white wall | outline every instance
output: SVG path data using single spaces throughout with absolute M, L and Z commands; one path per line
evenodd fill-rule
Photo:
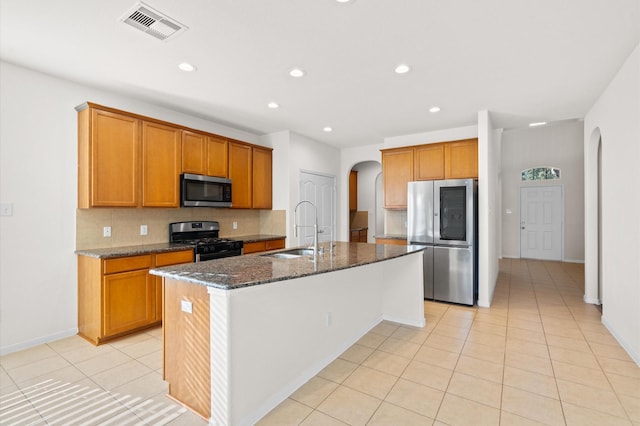
M 77 280 L 75 248 L 75 222 L 77 198 L 77 116 L 74 107 L 84 102 L 89 101 L 250 142 L 257 143 L 257 136 L 208 121 L 114 94 L 62 80 L 4 62 L 0 62 L 0 166 L 0 203 L 13 203 L 13 216 L 0 218 L 0 353 L 5 353 L 73 334 L 77 331 Z
M 583 122 L 577 120 L 530 128 L 505 130 L 503 134 L 502 151 L 502 189 L 503 205 L 501 214 L 503 222 L 502 249 L 502 256 L 520 258 L 520 188 L 526 186 L 549 186 L 562 185 L 564 196 L 564 216 L 563 220 L 564 248 L 562 255 L 564 261 L 579 262 L 584 261 L 584 205 Z M 526 169 L 543 166 L 557 167 L 561 169 L 561 179 L 550 181 L 521 182 L 521 172 Z M 507 209 L 511 210 L 511 214 L 504 213 Z
M 640 46 L 638 44 L 617 74 L 585 117 L 584 128 L 585 159 L 584 163 L 586 216 L 585 221 L 585 299 L 592 299 L 597 292 L 598 280 L 597 201 L 597 145 L 592 137 L 600 133 L 602 140 L 602 242 L 602 292 L 603 312 L 602 321 L 640 366 L 640 174 L 637 169 L 640 164 Z
M 368 221 L 368 227 L 367 242 L 371 243 L 375 243 L 375 222 L 376 204 L 375 206 L 376 196 L 376 178 L 382 172 L 381 162 L 377 161 L 365 161 L 355 165 L 353 169 L 358 172 L 357 187 L 357 211 L 367 211 Z
M 491 303 L 497 280 L 499 268 L 498 262 L 499 256 L 497 239 L 501 225 L 498 214 L 500 207 L 500 178 L 501 170 L 500 157 L 501 133 L 494 131 L 489 111 L 478 112 L 478 233 L 479 237 L 478 250 L 479 254 L 478 267 L 478 306 L 489 307 Z

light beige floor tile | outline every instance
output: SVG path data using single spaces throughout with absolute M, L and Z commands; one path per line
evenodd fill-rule
M 560 398 L 563 402 L 567 402 L 576 405 L 604 412 L 619 417 L 625 417 L 626 414 L 615 393 L 611 390 L 606 390 L 587 386 L 559 379 L 557 381 Z
M 452 338 L 444 336 L 439 335 L 432 333 L 425 342 L 423 346 L 426 346 L 451 352 L 460 353 L 464 344 L 464 340 Z
M 182 413 L 174 419 L 170 420 L 167 424 L 167 426 L 208 426 L 210 423 L 190 410 L 187 410 L 183 413 Z
M 618 397 L 627 414 L 630 419 L 634 422 L 640 423 L 640 398 L 636 398 L 622 394 L 619 394 Z
M 501 411 L 500 416 L 500 426 L 542 426 L 546 424 L 539 422 L 534 420 L 528 419 L 506 411 Z
M 640 368 L 632 361 L 626 361 L 613 358 L 609 358 L 600 356 L 596 356 L 601 367 L 605 372 L 617 374 L 640 379 Z
M 383 321 L 374 327 L 370 332 L 372 332 L 388 337 L 392 335 L 398 328 L 399 326 L 395 324 L 385 321 Z
M 525 320 L 520 317 L 517 317 L 513 319 L 510 317 L 508 321 L 508 326 L 510 327 L 519 328 L 532 331 L 539 332 L 543 332 L 543 328 L 541 323 L 539 319 L 537 321 L 533 321 L 534 316 L 527 316 Z
M 357 344 L 363 346 L 375 349 L 388 337 L 382 335 L 371 332 L 369 332 L 357 341 Z
M 404 327 L 404 326 L 398 328 L 390 337 L 397 339 L 411 342 L 420 345 L 424 343 L 429 334 L 424 328 Z
M 363 365 L 388 374 L 399 377 L 406 368 L 410 361 L 410 359 L 386 352 L 379 350 L 381 351 L 376 351 L 369 356 L 362 364 Z
M 561 379 L 601 389 L 608 390 L 611 388 L 605 375 L 602 371 L 570 364 L 554 360 L 552 362 L 556 379 Z
M 492 362 L 499 363 L 503 364 L 505 356 L 505 347 L 499 348 L 478 343 L 467 340 L 464 346 L 462 351 L 462 355 L 464 355 Z
M 510 351 L 505 354 L 505 365 L 553 377 L 554 373 L 550 358 L 543 358 L 536 356 L 526 354 L 526 353 Z
M 167 382 L 163 381 L 161 376 L 153 371 L 149 373 L 114 388 L 110 391 L 116 394 L 122 394 L 136 397 L 147 398 L 153 397 L 159 395 L 166 395 L 168 392 L 168 386 Z
M 517 389 L 509 386 L 503 386 L 502 410 L 530 419 L 551 425 L 564 425 L 564 418 L 560 401 Z
M 286 399 L 258 422 L 255 424 L 259 426 L 267 426 L 298 425 L 312 412 L 312 408 L 291 399 Z
M 545 334 L 543 332 L 528 330 L 520 328 L 513 327 L 509 327 L 507 333 L 509 338 L 513 338 L 541 344 L 545 345 L 547 342 L 545 338 Z
M 302 426 L 343 426 L 347 424 L 318 411 L 314 411 L 307 417 L 306 417 L 302 423 L 299 424 Z
M 432 424 L 433 419 L 426 417 L 414 412 L 392 404 L 387 402 L 383 402 L 375 413 L 372 418 L 367 424 L 370 426 L 395 426 L 399 425 L 406 426 L 422 426 Z
M 414 359 L 408 366 L 402 375 L 402 378 L 414 382 L 437 389 L 442 391 L 446 391 L 454 370 L 423 363 Z
M 497 383 L 502 383 L 504 365 L 462 355 L 459 359 L 454 371 L 461 373 L 477 377 Z
M 439 323 L 434 329 L 432 333 L 437 334 L 444 336 L 462 340 L 466 339 L 469 333 L 470 329 L 465 327 L 460 327 L 449 325 L 445 323 Z
M 340 355 L 340 358 L 358 364 L 360 364 L 373 353 L 374 349 L 356 344 L 354 344 L 348 349 Z
M 482 379 L 476 376 L 471 376 L 466 374 L 462 374 L 458 372 L 454 372 L 447 390 L 448 393 L 499 409 L 501 405 L 501 400 L 502 384 Z
M 52 357 L 49 357 L 10 369 L 6 369 L 7 373 L 15 383 L 19 386 L 23 383 L 32 381 L 32 380 L 71 366 L 66 360 L 54 352 L 56 356 Z
M 129 345 L 123 347 L 119 350 L 134 359 L 144 356 L 162 349 L 162 345 L 160 341 L 156 339 L 148 339 Z
M 619 345 L 615 346 L 611 345 L 592 342 L 590 346 L 593 352 L 597 356 L 599 356 L 618 359 L 624 361 L 632 361 L 630 357 L 626 351 Z
M 351 425 L 364 425 L 370 419 L 381 403 L 381 400 L 349 388 L 342 386 L 335 390 L 325 401 L 323 401 L 317 409 L 325 414 Z
M 318 373 L 318 376 L 338 383 L 342 383 L 349 375 L 353 373 L 358 366 L 358 364 L 338 358 L 331 363 Z
M 106 390 L 112 390 L 121 386 L 129 382 L 153 372 L 152 370 L 140 363 L 134 360 L 133 360 L 97 374 L 90 377 L 93 381 Z M 153 374 L 157 374 L 154 371 Z
M 91 347 L 95 348 L 97 347 L 90 343 L 86 340 L 78 335 L 69 336 L 69 337 L 46 343 L 49 347 L 60 354 L 65 354 L 66 352 L 79 350 L 87 347 Z
M 363 366 L 359 366 L 343 383 L 343 385 L 382 400 L 389 392 L 397 380 L 397 377 Z
M 135 358 L 143 364 L 153 370 L 161 370 L 163 365 L 163 361 L 162 350 L 159 350 L 140 357 Z
M 69 365 L 52 371 L 45 374 L 19 383 L 20 387 L 23 388 L 33 386 L 46 381 L 51 380 L 66 383 L 79 383 L 89 378 L 73 365 Z
M 447 393 L 444 398 L 436 419 L 448 425 L 455 426 L 466 426 L 470 425 L 479 426 L 488 426 L 499 425 L 500 417 L 500 410 L 463 398 Z
M 506 340 L 505 336 L 489 333 L 472 329 L 467 338 L 467 341 L 470 342 L 480 343 L 485 345 L 490 346 L 496 349 L 505 350 Z
M 399 379 L 391 391 L 386 397 L 386 401 L 409 410 L 416 412 L 427 417 L 434 418 L 437 412 L 445 392 L 402 379 Z
M 569 364 L 593 369 L 600 370 L 600 366 L 597 361 L 595 356 L 589 352 L 571 350 L 553 346 L 549 346 L 549 351 L 552 361 L 560 361 Z
M 627 419 L 621 418 L 598 411 L 564 402 L 563 403 L 563 408 L 567 426 L 600 426 L 604 425 L 609 426 L 630 426 L 633 424 Z
M 556 382 L 554 378 L 549 376 L 520 369 L 507 366 L 504 371 L 504 377 L 503 384 L 515 388 L 538 394 L 550 398 L 559 399 Z
M 80 362 L 74 363 L 76 367 L 89 377 L 123 364 L 132 361 L 132 358 L 117 350 L 113 350 Z
M 334 391 L 338 387 L 338 383 L 316 376 L 311 379 L 292 394 L 290 398 L 311 407 L 316 408 L 320 403 L 326 399 L 328 395 Z
M 423 346 L 415 355 L 414 360 L 433 365 L 453 370 L 457 363 L 459 357 L 459 353 L 456 353 L 427 346 Z
M 45 344 L 43 344 L 31 348 L 1 356 L 0 357 L 0 365 L 7 370 L 13 369 L 46 359 L 59 356 L 58 353 Z
M 397 339 L 390 337 L 382 343 L 378 348 L 378 350 L 383 351 L 397 355 L 405 358 L 412 359 L 417 352 L 421 346 L 418 344 L 407 341 Z
M 616 374 L 612 373 L 607 373 L 606 375 L 610 382 L 613 388 L 616 393 L 629 396 L 640 399 L 640 379 L 634 377 L 630 377 Z
M 471 328 L 472 331 L 476 331 L 489 334 L 494 334 L 500 336 L 506 336 L 507 330 L 506 323 L 501 325 L 484 322 L 475 320 Z
M 578 339 L 583 337 L 582 331 L 576 326 L 569 326 L 567 321 L 567 325 L 556 325 L 544 326 L 544 331 L 546 335 L 555 335 L 563 337 Z
M 553 335 L 546 335 L 546 341 L 549 346 L 552 346 L 565 349 L 584 352 L 591 352 L 591 349 L 585 339 L 576 339 Z
M 486 323 L 494 325 L 505 326 L 507 325 L 507 315 L 503 315 L 498 313 L 494 313 L 493 309 L 488 309 L 485 311 L 479 310 L 474 318 L 474 323 Z M 492 308 L 494 308 L 497 302 L 495 293 L 494 295 L 494 299 L 492 303 Z
M 609 345 L 617 346 L 620 344 L 610 334 L 606 334 L 584 330 L 583 329 L 583 334 L 586 340 L 590 343 L 608 344 Z
M 94 346 L 87 342 L 83 338 L 84 344 L 68 350 L 63 352 L 61 352 L 61 356 L 71 363 L 79 363 L 83 361 L 90 360 L 98 356 L 115 351 L 117 350 L 110 345 L 106 345 Z
M 517 352 L 529 355 L 531 355 L 543 358 L 549 358 L 549 353 L 548 348 L 546 344 L 542 344 L 530 342 L 524 340 L 507 337 L 506 349 L 507 353 L 513 352 Z
M 110 341 L 107 344 L 117 349 L 121 349 L 134 344 L 142 342 L 153 338 L 145 333 L 136 333 L 116 339 L 117 340 Z

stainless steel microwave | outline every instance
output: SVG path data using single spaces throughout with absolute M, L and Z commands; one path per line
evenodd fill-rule
M 230 179 L 185 173 L 181 175 L 181 207 L 231 207 L 232 195 L 232 187 Z

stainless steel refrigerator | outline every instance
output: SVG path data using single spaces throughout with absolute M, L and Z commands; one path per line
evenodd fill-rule
M 407 239 L 409 244 L 427 245 L 424 251 L 424 298 L 474 306 L 477 300 L 477 183 L 474 179 L 461 179 L 457 180 L 444 180 L 408 182 Z

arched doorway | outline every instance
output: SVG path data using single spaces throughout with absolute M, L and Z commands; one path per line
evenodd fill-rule
M 349 223 L 349 233 L 351 241 L 375 242 L 374 235 L 384 232 L 378 228 L 378 224 L 383 222 L 383 218 L 378 207 L 382 202 L 381 192 L 382 188 L 381 184 L 375 184 L 381 174 L 381 166 L 380 162 L 374 161 L 364 161 L 356 164 L 350 169 L 349 190 Z M 359 231 L 363 237 L 365 232 L 361 230 L 366 229 L 366 238 L 352 240 L 351 236 L 357 236 Z

